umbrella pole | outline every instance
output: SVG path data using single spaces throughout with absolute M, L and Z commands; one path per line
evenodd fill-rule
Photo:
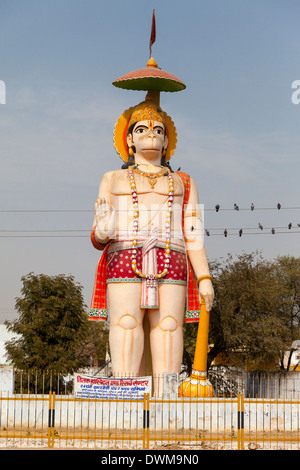
M 182 383 L 179 388 L 179 397 L 190 397 L 194 398 L 201 397 L 210 397 L 214 396 L 213 388 L 207 376 L 207 360 L 208 344 L 209 322 L 209 313 L 206 309 L 204 301 L 201 305 L 196 344 L 193 367 L 191 376 L 184 381 Z

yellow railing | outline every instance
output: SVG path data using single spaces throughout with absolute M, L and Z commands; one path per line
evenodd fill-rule
M 262 449 L 283 450 L 281 449 L 299 450 L 300 446 L 300 402 L 299 398 L 295 399 L 290 399 L 286 397 L 281 399 L 261 398 L 245 398 L 242 394 L 242 405 L 241 409 L 243 413 L 248 418 L 243 427 L 243 435 L 241 440 L 243 448 L 256 449 Z M 255 425 L 255 420 L 257 416 L 261 416 L 264 420 L 263 425 L 259 427 Z
M 179 449 L 183 450 L 212 449 L 300 449 L 300 401 L 293 399 L 264 399 L 247 398 L 242 394 L 229 398 L 214 397 L 198 399 L 177 398 L 171 399 L 152 397 L 147 394 L 137 399 L 112 399 L 76 398 L 71 395 L 59 395 L 52 392 L 47 395 L 24 395 L 0 396 L 0 448 L 43 447 L 58 448 L 147 449 Z
M 52 417 L 49 421 L 51 440 L 50 438 L 49 447 L 54 447 L 57 440 L 59 447 L 98 447 L 109 448 L 122 448 L 126 442 L 126 447 L 147 449 L 148 435 L 147 422 L 147 408 L 149 400 L 146 394 L 140 398 L 132 400 L 120 399 L 76 398 L 72 396 L 58 396 L 52 391 Z M 131 414 L 131 426 L 124 426 L 124 414 Z M 128 405 L 125 410 L 125 405 Z
M 0 447 L 27 447 L 29 440 L 31 446 L 50 446 L 49 433 L 49 422 L 48 418 L 51 407 L 51 395 L 45 395 L 41 396 L 33 395 L 22 395 L 3 396 L 1 393 L 0 398 Z M 37 416 L 39 413 L 39 423 L 37 423 Z

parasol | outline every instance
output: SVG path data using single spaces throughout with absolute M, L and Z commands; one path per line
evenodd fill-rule
M 186 88 L 186 85 L 177 77 L 159 68 L 153 57 L 151 57 L 148 62 L 146 67 L 126 74 L 113 81 L 113 85 L 120 88 L 131 90 L 146 90 L 144 91 L 152 90 L 160 92 L 162 91 L 167 92 L 175 92 L 180 91 Z

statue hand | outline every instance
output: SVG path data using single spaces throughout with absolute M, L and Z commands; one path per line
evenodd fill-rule
M 204 279 L 200 281 L 199 286 L 199 293 L 200 297 L 204 300 L 206 306 L 206 310 L 209 311 L 211 310 L 214 298 L 214 291 L 213 286 L 211 280 L 207 279 Z
M 109 203 L 105 197 L 101 197 L 99 196 L 96 201 L 95 206 L 95 220 L 96 224 L 100 237 L 104 239 L 111 236 L 114 231 L 115 221 L 114 214 L 115 216 L 115 210 L 111 207 Z
M 106 216 L 110 215 L 113 211 L 109 203 L 106 199 L 105 197 L 101 197 L 99 196 L 96 201 L 95 206 L 95 213 L 96 221 L 99 222 Z

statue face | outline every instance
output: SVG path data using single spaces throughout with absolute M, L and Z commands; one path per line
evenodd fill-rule
M 132 135 L 128 135 L 127 142 L 129 147 L 134 146 L 136 150 L 135 155 L 144 157 L 150 160 L 155 160 L 160 157 L 161 159 L 162 149 L 167 147 L 168 139 L 165 133 L 165 129 L 164 124 L 158 121 L 153 121 L 146 120 L 137 122 L 132 131 Z

